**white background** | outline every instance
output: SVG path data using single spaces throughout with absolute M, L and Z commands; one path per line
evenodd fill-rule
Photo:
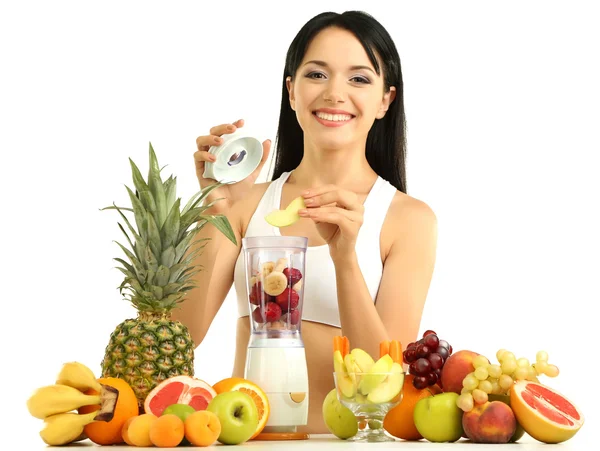
M 243 118 L 259 139 L 275 138 L 285 54 L 294 35 L 307 20 L 323 10 L 366 9 L 388 27 L 402 58 L 408 128 L 408 193 L 430 204 L 439 219 L 438 259 L 420 330 L 434 329 L 457 350 L 468 349 L 493 357 L 500 347 L 533 360 L 536 352 L 544 348 L 562 371 L 557 379 L 542 378 L 581 407 L 588 421 L 572 444 L 582 443 L 597 427 L 598 339 L 594 308 L 600 299 L 599 181 L 597 164 L 599 111 L 598 20 L 590 2 L 400 2 L 348 1 L 308 2 L 199 2 L 5 2 L 0 8 L 0 147 L 2 155 L 2 357 L 3 417 L 23 430 L 16 439 L 41 445 L 37 432 L 42 423 L 27 416 L 24 400 L 35 387 L 51 383 L 62 362 L 78 359 L 97 372 L 111 331 L 134 311 L 115 289 L 122 279 L 112 258 L 122 256 L 113 240 L 122 240 L 116 211 L 99 212 L 100 207 L 127 202 L 124 184 L 131 185 L 128 156 L 146 172 L 149 140 L 167 171 L 178 176 L 178 194 L 187 200 L 198 188 L 192 157 L 196 137 L 214 125 Z M 237 306 L 231 293 L 196 353 L 196 375 L 212 384 L 231 374 Z

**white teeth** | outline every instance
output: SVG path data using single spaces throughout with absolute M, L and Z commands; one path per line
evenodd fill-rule
M 322 119 L 330 121 L 347 121 L 351 119 L 352 117 L 351 115 L 341 114 L 331 114 L 320 112 L 316 112 L 316 116 Z

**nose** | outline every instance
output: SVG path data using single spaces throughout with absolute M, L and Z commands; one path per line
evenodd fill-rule
M 346 98 L 346 93 L 343 87 L 342 81 L 337 81 L 337 78 L 332 78 L 326 87 L 323 93 L 323 98 L 326 102 L 335 103 L 341 103 L 345 102 Z

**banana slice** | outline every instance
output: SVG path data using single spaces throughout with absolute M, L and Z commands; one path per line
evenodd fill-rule
M 255 285 L 256 285 L 256 284 L 258 280 L 259 279 L 255 276 L 251 276 L 253 277 L 250 277 L 250 281 L 249 282 L 251 287 Z
M 261 265 L 261 272 L 262 278 L 266 278 L 274 269 L 275 265 L 275 263 L 270 261 L 266 262 Z
M 293 291 L 299 292 L 302 288 L 302 284 L 303 280 L 301 278 L 297 283 L 292 286 L 292 288 L 295 290 Z
M 263 288 L 266 293 L 272 296 L 277 296 L 283 292 L 287 286 L 288 281 L 286 277 L 283 273 L 279 272 L 271 272 L 264 280 Z
M 285 258 L 281 258 L 279 259 L 278 259 L 273 269 L 273 272 L 283 272 L 283 271 L 288 265 L 288 260 Z

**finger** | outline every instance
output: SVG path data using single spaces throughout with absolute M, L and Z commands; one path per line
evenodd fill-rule
M 319 208 L 308 208 L 299 210 L 298 213 L 301 217 L 306 217 L 322 222 L 326 222 L 340 225 L 340 221 L 349 221 L 355 223 L 362 224 L 363 220 L 363 215 L 357 212 L 337 207 L 321 207 Z
M 232 133 L 243 126 L 243 120 L 241 119 L 232 123 L 222 124 L 212 127 L 209 132 L 211 135 L 220 136 L 227 133 Z
M 209 146 L 220 145 L 223 141 L 222 135 L 235 132 L 239 128 L 243 127 L 244 123 L 244 119 L 241 119 L 236 121 L 231 124 L 222 124 L 211 128 L 208 135 L 203 135 L 196 138 L 196 142 L 198 150 L 208 150 Z
M 362 215 L 358 214 L 358 213 L 334 207 L 327 207 L 325 208 L 300 210 L 298 214 L 302 217 L 307 217 L 314 221 L 315 223 L 320 224 L 326 223 L 336 225 L 344 235 L 351 235 L 356 233 L 357 228 L 362 225 Z M 307 213 L 302 213 L 304 211 Z
M 218 146 L 223 142 L 223 138 L 219 136 L 214 135 L 210 135 L 200 136 L 196 138 L 196 142 L 198 150 L 203 151 L 207 151 L 212 146 Z
M 328 191 L 321 194 L 314 194 L 310 195 L 304 199 L 307 207 L 318 207 L 332 205 L 350 210 L 351 210 L 363 213 L 364 207 L 354 192 L 337 188 L 333 189 L 335 190 Z
M 198 176 L 203 176 L 204 171 L 205 167 L 205 162 L 209 161 L 210 162 L 215 162 L 217 157 L 204 150 L 200 150 L 196 152 L 195 151 L 194 156 L 196 172 Z

